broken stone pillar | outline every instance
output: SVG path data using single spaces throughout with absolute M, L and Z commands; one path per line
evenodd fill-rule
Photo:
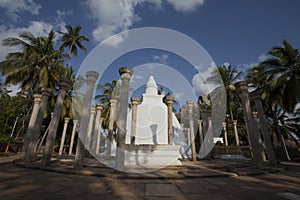
M 190 131 L 191 144 L 192 160 L 195 161 L 197 160 L 196 156 L 195 139 L 194 123 L 193 114 L 194 102 L 191 100 L 186 102 L 188 110 L 189 125 Z
M 233 125 L 235 137 L 236 145 L 239 146 L 239 139 L 237 127 L 237 120 L 233 120 Z
M 50 123 L 49 127 L 49 131 L 45 147 L 45 151 L 43 159 L 43 164 L 44 166 L 49 164 L 50 162 L 51 157 L 55 140 L 58 127 L 61 115 L 62 108 L 66 92 L 69 88 L 71 83 L 68 79 L 62 78 L 60 81 L 59 85 L 60 87 L 58 95 L 56 101 L 53 114 L 53 117 Z
M 125 151 L 125 142 L 126 132 L 127 114 L 128 102 L 129 84 L 133 71 L 131 68 L 125 67 L 123 67 L 119 69 L 119 73 L 122 81 L 120 93 L 120 101 L 119 105 L 120 105 L 118 116 L 118 132 L 117 139 L 116 160 L 116 168 L 121 171 L 124 167 Z
M 86 132 L 87 132 L 90 115 L 91 104 L 94 90 L 94 86 L 96 81 L 98 78 L 99 74 L 95 71 L 88 71 L 86 74 L 87 83 L 86 87 L 86 91 L 84 97 L 84 102 L 79 128 L 79 135 L 77 143 L 76 153 L 75 157 L 74 166 L 75 169 L 81 169 L 83 164 L 84 155 L 85 149 L 84 145 L 86 137 Z
M 95 154 L 96 156 L 99 152 L 100 154 L 100 149 L 101 135 L 101 129 L 103 121 L 104 118 L 100 118 L 99 125 L 100 129 L 99 127 L 98 132 L 97 137 L 98 135 L 96 146 L 96 150 Z
M 96 106 L 96 117 L 95 124 L 94 137 L 93 141 L 92 150 L 94 155 L 98 154 L 99 150 L 100 141 L 101 133 L 101 129 L 102 125 L 101 116 L 103 108 L 103 104 L 99 103 L 97 103 Z
M 172 109 L 173 111 L 173 106 L 174 100 L 175 98 L 173 96 L 167 95 L 166 98 L 168 110 L 168 143 L 170 146 L 173 142 L 172 135 L 173 137 L 173 122 L 172 117 L 173 117 L 172 113 L 173 115 Z
M 259 129 L 258 118 L 258 113 L 256 112 L 252 112 L 253 118 L 256 123 L 258 127 L 258 131 Z M 262 147 L 264 149 L 263 147 L 263 143 L 262 138 L 260 130 L 259 132 L 259 143 Z M 263 161 L 266 161 L 266 156 L 264 151 L 262 153 L 262 157 Z
M 108 136 L 106 144 L 106 157 L 109 158 L 111 157 L 111 147 L 113 140 L 113 135 L 114 129 L 113 131 L 114 126 L 116 110 L 117 106 L 117 100 L 115 99 L 111 99 L 110 102 L 110 112 L 109 121 L 108 132 Z
M 137 113 L 137 108 L 139 100 L 140 99 L 136 97 L 132 97 L 131 99 L 132 107 L 132 118 L 131 131 L 131 135 L 130 144 L 135 144 L 136 130 Z
M 34 102 L 32 111 L 28 127 L 25 137 L 23 147 L 23 149 L 22 149 L 25 154 L 24 159 L 26 161 L 30 161 L 31 157 L 32 158 L 34 154 L 34 146 L 33 142 L 35 137 L 35 126 L 37 119 L 40 107 L 41 99 L 42 95 L 38 94 L 36 94 L 35 93 L 33 102 Z M 33 155 L 31 153 L 33 150 Z
M 95 115 L 95 111 L 96 111 L 94 106 L 91 106 L 90 113 L 90 115 L 88 125 L 86 136 L 85 142 L 84 145 L 85 143 L 85 147 L 89 152 L 91 151 L 92 135 L 93 128 Z
M 69 153 L 67 154 L 71 155 L 72 153 L 74 142 L 75 135 L 76 131 L 76 127 L 77 127 L 79 121 L 77 120 L 73 120 L 73 126 L 71 138 L 69 150 Z
M 248 87 L 246 82 L 242 81 L 243 82 L 239 82 L 235 83 L 236 88 L 242 102 L 244 112 L 246 120 L 247 128 L 247 130 L 251 144 L 251 148 L 253 155 L 253 159 L 254 163 L 259 169 L 262 168 L 263 156 L 262 158 L 263 152 L 264 152 L 262 147 L 259 142 L 259 132 L 257 124 L 254 120 L 252 115 L 248 93 Z
M 226 122 L 223 122 L 224 138 L 225 146 L 227 147 L 228 146 L 228 142 L 227 133 Z
M 208 122 L 206 114 L 207 114 L 207 110 L 205 104 L 199 103 L 198 106 L 199 104 L 200 115 L 203 121 L 202 123 L 203 125 L 203 134 L 205 138 L 206 133 L 207 135 L 208 127 Z
M 262 134 L 266 148 L 266 150 L 270 166 L 276 166 L 276 160 L 274 151 L 269 133 L 264 111 L 263 106 L 261 100 L 262 91 L 257 91 L 252 93 L 251 94 L 253 100 L 254 100 L 257 111 L 258 116 L 260 124 L 260 126 Z
M 59 151 L 59 155 L 62 155 L 63 151 L 64 144 L 66 135 L 67 128 L 70 118 L 65 118 L 64 121 L 64 126 L 62 135 L 61 140 Z
M 202 126 L 203 120 L 198 120 L 198 124 L 199 134 L 200 148 L 201 146 L 202 145 L 204 141 L 203 128 Z

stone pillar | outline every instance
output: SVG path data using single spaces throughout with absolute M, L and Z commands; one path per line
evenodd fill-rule
M 75 135 L 76 131 L 76 127 L 77 127 L 79 121 L 77 120 L 73 120 L 73 126 L 71 138 L 69 150 L 69 153 L 67 154 L 71 155 L 72 153 L 74 142 Z
M 135 144 L 136 129 L 137 113 L 137 107 L 139 100 L 139 98 L 133 97 L 131 98 L 132 108 L 132 116 L 131 131 L 131 135 L 130 144 Z
M 228 146 L 228 142 L 227 133 L 226 122 L 223 122 L 224 138 L 225 146 L 227 147 Z
M 200 146 L 200 148 L 203 143 L 204 141 L 203 129 L 202 124 L 203 120 L 198 120 L 198 124 L 199 134 Z
M 111 99 L 110 102 L 110 112 L 109 121 L 108 132 L 108 136 L 106 144 L 106 157 L 109 158 L 111 157 L 111 145 L 113 141 L 113 128 L 115 120 L 115 116 L 117 105 L 117 100 L 115 99 Z
M 84 97 L 84 102 L 79 128 L 79 135 L 77 143 L 76 153 L 75 157 L 74 166 L 75 169 L 79 169 L 82 168 L 85 148 L 84 145 L 86 137 L 86 133 L 88 128 L 88 124 L 90 116 L 91 103 L 93 95 L 94 87 L 96 81 L 99 75 L 97 72 L 93 71 L 88 71 L 86 74 L 87 81 L 86 90 Z
M 170 146 L 173 142 L 172 135 L 173 137 L 173 122 L 172 117 L 173 117 L 172 113 L 173 115 L 172 109 L 173 111 L 173 107 L 174 99 L 176 99 L 172 96 L 168 95 L 166 97 L 168 112 L 168 143 Z
M 253 160 L 255 164 L 258 168 L 262 168 L 262 162 L 263 160 L 262 156 L 263 152 L 263 149 L 259 142 L 259 132 L 258 127 L 256 123 L 253 118 L 250 106 L 250 103 L 248 93 L 248 87 L 246 82 L 242 81 L 243 82 L 239 82 L 235 83 L 236 88 L 242 102 L 243 107 L 246 120 L 247 128 L 247 130 L 251 144 L 252 148 L 251 148 L 253 155 Z
M 66 79 L 61 79 L 59 84 L 60 88 L 56 101 L 53 114 L 53 118 L 50 123 L 49 130 L 49 132 L 47 136 L 47 139 L 45 147 L 45 151 L 43 159 L 43 165 L 48 165 L 50 161 L 56 136 L 57 130 L 59 123 L 60 118 L 63 104 L 66 92 L 70 86 L 70 81 Z
M 101 135 L 101 131 L 103 120 L 103 118 L 100 118 L 99 125 L 99 127 L 97 137 L 96 150 L 95 154 L 96 156 L 99 152 L 100 154 L 100 149 Z
M 188 109 L 189 126 L 190 130 L 191 146 L 192 156 L 192 160 L 195 161 L 197 160 L 196 156 L 195 139 L 194 125 L 193 112 L 194 102 L 191 100 L 186 102 Z
M 272 143 L 269 133 L 264 111 L 263 106 L 261 101 L 261 97 L 262 93 L 259 91 L 251 93 L 252 99 L 254 100 L 257 111 L 258 116 L 260 124 L 261 130 L 266 148 L 266 150 L 270 166 L 276 166 L 276 160 Z
M 33 140 L 29 143 L 30 148 L 27 149 L 30 151 L 27 151 L 28 155 L 25 154 L 25 160 L 30 160 L 34 157 L 34 153 L 37 148 L 38 140 L 40 133 L 41 128 L 44 117 L 44 113 L 46 109 L 48 102 L 49 96 L 53 94 L 53 90 L 49 88 L 43 88 L 41 92 L 42 92 L 41 103 L 40 103 L 38 115 L 35 124 L 34 131 L 33 136 L 34 136 Z
M 101 120 L 101 116 L 103 108 L 103 104 L 99 103 L 97 104 L 96 105 L 96 116 L 95 125 L 94 136 L 92 150 L 94 155 L 98 154 L 101 132 L 101 128 L 102 124 Z
M 237 127 L 237 120 L 233 120 L 233 125 L 235 137 L 236 145 L 239 146 L 239 139 Z
M 63 148 L 65 140 L 67 128 L 70 118 L 65 118 L 64 121 L 64 126 L 62 135 L 61 140 L 59 151 L 59 155 L 62 155 L 63 152 Z
M 30 161 L 31 157 L 32 157 L 31 153 L 32 149 L 31 151 L 32 147 L 34 152 L 34 150 L 33 141 L 35 137 L 34 134 L 35 125 L 36 123 L 39 111 L 41 100 L 42 95 L 38 94 L 36 94 L 35 93 L 33 102 L 34 102 L 30 119 L 27 131 L 26 132 L 22 151 L 25 153 L 24 158 L 25 161 Z
M 89 119 L 88 126 L 86 134 L 85 143 L 84 141 L 85 147 L 90 153 L 91 149 L 91 145 L 92 141 L 91 141 L 93 136 L 92 135 L 93 128 L 95 115 L 95 107 L 93 106 L 91 106 L 90 111 L 90 115 Z
M 129 83 L 133 72 L 131 68 L 125 67 L 123 67 L 119 69 L 119 73 L 121 77 L 122 82 L 120 92 L 120 101 L 119 105 L 120 105 L 118 116 L 118 133 L 117 140 L 116 161 L 116 168 L 121 171 L 124 167 L 125 151 L 125 139 L 126 133 L 127 113 L 128 103 Z
M 263 161 L 266 161 L 266 156 L 264 150 L 262 138 L 261 132 L 259 130 L 258 116 L 258 112 L 252 112 L 253 117 L 254 121 L 258 127 L 259 135 L 259 143 L 262 147 L 263 149 L 262 153 L 262 157 Z
M 199 103 L 198 106 L 199 104 L 200 115 L 203 121 L 203 130 L 202 128 L 203 132 L 203 136 L 205 137 L 206 133 L 207 135 L 208 127 L 208 123 L 206 113 L 207 115 L 207 110 L 205 104 Z

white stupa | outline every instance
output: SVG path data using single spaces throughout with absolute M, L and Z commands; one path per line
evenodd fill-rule
M 172 118 L 173 126 L 173 140 L 171 145 L 168 145 L 168 125 L 167 106 L 163 103 L 163 99 L 164 95 L 158 95 L 158 87 L 152 74 L 147 82 L 145 92 L 142 97 L 142 101 L 140 105 L 138 105 L 137 110 L 136 134 L 135 139 L 135 145 L 139 146 L 151 145 L 156 146 L 160 146 L 164 147 L 161 152 L 157 152 L 153 157 L 158 156 L 158 159 L 147 160 L 147 164 L 148 163 L 164 164 L 164 162 L 169 162 L 170 159 L 185 157 L 187 147 L 186 140 L 183 133 L 182 128 L 174 113 Z M 130 133 L 132 121 L 131 123 L 132 110 L 128 112 L 127 119 L 127 123 L 126 144 L 130 144 L 131 133 Z M 159 155 L 166 153 L 162 151 L 168 151 L 171 154 L 164 157 L 159 158 Z M 147 159 L 151 159 L 151 156 L 147 155 Z M 170 157 L 166 160 L 167 156 Z

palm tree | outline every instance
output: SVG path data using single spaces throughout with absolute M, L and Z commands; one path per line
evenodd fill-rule
M 242 72 L 237 70 L 237 69 L 232 67 L 231 65 L 226 65 L 228 66 L 222 65 L 224 66 L 218 66 L 216 70 L 212 72 L 212 77 L 208 78 L 207 81 L 211 81 L 221 85 L 225 88 L 227 100 L 227 107 L 229 110 L 229 111 L 232 123 L 234 119 L 233 114 L 233 104 L 235 99 L 237 99 L 236 96 L 236 92 L 235 94 L 236 89 L 234 85 L 234 82 L 238 80 L 241 77 L 242 73 Z M 220 80 L 219 75 L 220 75 L 222 80 Z
M 0 63 L 0 70 L 6 77 L 5 84 L 21 84 L 22 91 L 32 90 L 36 92 L 41 88 L 44 87 L 54 88 L 56 84 L 59 79 L 63 66 L 61 60 L 62 55 L 60 50 L 54 50 L 54 43 L 55 35 L 54 31 L 50 31 L 48 36 L 34 37 L 30 32 L 24 32 L 19 35 L 19 38 L 8 38 L 3 40 L 3 45 L 7 46 L 16 47 L 16 46 L 21 47 L 21 51 L 17 52 L 10 53 L 6 56 L 5 60 Z
M 248 80 L 255 88 L 263 90 L 263 102 L 265 106 L 267 115 L 272 129 L 276 134 L 280 142 L 284 158 L 285 159 L 289 159 L 289 155 L 285 146 L 285 142 L 283 136 L 287 136 L 287 134 L 291 134 L 293 130 L 297 130 L 297 126 L 289 120 L 287 124 L 287 118 L 286 111 L 291 115 L 295 114 L 295 107 L 300 101 L 300 56 L 298 50 L 293 48 L 285 39 L 283 42 L 283 47 L 277 46 L 273 47 L 267 54 L 271 57 L 248 71 Z
M 62 34 L 61 40 L 62 42 L 60 46 L 60 49 L 68 48 L 68 59 L 66 65 L 67 67 L 69 64 L 71 55 L 72 53 L 74 57 L 77 57 L 77 48 L 79 48 L 83 51 L 86 52 L 86 48 L 83 46 L 82 42 L 85 41 L 89 41 L 89 39 L 82 35 L 80 35 L 80 32 L 82 28 L 80 25 L 73 27 L 69 25 L 65 26 L 65 27 L 67 31 L 66 33 L 62 32 L 58 32 L 61 34 Z
M 110 109 L 110 100 L 113 99 L 119 99 L 119 93 L 120 85 L 118 81 L 117 80 L 113 80 L 110 84 L 110 82 L 108 82 L 102 85 L 98 85 L 97 89 L 98 89 L 102 90 L 102 94 L 98 95 L 95 96 L 95 99 L 100 101 L 98 102 L 101 103 L 103 104 L 102 118 L 103 116 L 103 126 L 104 128 L 108 128 L 109 123 Z M 117 116 L 116 114 L 115 116 Z
M 256 68 L 256 70 L 260 70 L 262 74 L 257 74 L 258 78 L 261 77 L 265 78 L 266 82 L 270 83 L 269 92 L 271 94 L 280 94 L 281 97 L 284 97 L 284 101 L 281 101 L 283 109 L 290 113 L 294 112 L 295 107 L 300 101 L 300 55 L 298 49 L 293 48 L 285 39 L 283 42 L 283 47 L 277 46 L 273 47 L 268 53 L 270 58 L 260 63 Z

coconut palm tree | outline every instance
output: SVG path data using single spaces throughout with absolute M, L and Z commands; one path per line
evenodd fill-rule
M 283 42 L 283 47 L 278 46 L 273 47 L 267 54 L 271 57 L 261 63 L 255 68 L 262 73 L 256 75 L 257 79 L 265 78 L 265 81 L 269 83 L 269 94 L 280 94 L 281 97 L 285 97 L 283 101 L 281 101 L 283 109 L 290 113 L 294 112 L 295 107 L 300 101 L 300 55 L 298 49 L 293 48 L 285 39 Z
M 55 35 L 54 31 L 50 31 L 48 36 L 35 37 L 30 32 L 24 32 L 19 35 L 19 38 L 8 38 L 3 40 L 3 45 L 13 47 L 20 47 L 22 51 L 10 53 L 6 56 L 5 60 L 0 63 L 0 70 L 6 77 L 5 84 L 20 84 L 23 91 L 31 90 L 37 92 L 40 88 L 45 87 L 54 88 L 56 84 L 59 79 L 61 72 L 63 68 L 63 64 L 61 60 L 62 56 L 61 51 L 54 49 L 54 43 Z
M 207 81 L 210 81 L 221 85 L 225 88 L 227 100 L 227 106 L 231 119 L 232 123 L 234 119 L 233 114 L 233 105 L 237 96 L 235 92 L 236 90 L 235 85 L 234 87 L 234 82 L 241 78 L 242 72 L 243 71 L 239 71 L 235 68 L 230 65 L 225 65 L 221 66 L 218 66 L 216 70 L 212 72 L 212 77 L 208 78 Z M 219 76 L 221 76 L 221 79 L 223 80 L 220 80 Z
M 298 127 L 297 123 L 292 123 L 298 118 L 287 120 L 291 115 L 295 115 L 295 107 L 300 101 L 300 55 L 298 50 L 293 48 L 285 39 L 283 42 L 283 47 L 277 46 L 273 47 L 268 53 L 269 57 L 267 60 L 263 61 L 248 71 L 248 82 L 252 84 L 253 87 L 264 90 L 262 96 L 265 109 L 272 129 L 276 134 L 280 142 L 284 159 L 289 159 L 289 157 L 283 136 L 286 136 L 293 133 Z M 286 112 L 290 114 L 288 116 Z
M 103 104 L 103 109 L 102 113 L 103 121 L 103 126 L 104 128 L 108 128 L 109 123 L 110 109 L 110 100 L 113 99 L 119 99 L 119 93 L 120 85 L 118 81 L 117 80 L 113 80 L 110 84 L 110 82 L 108 82 L 102 85 L 98 85 L 97 88 L 98 89 L 102 90 L 102 94 L 98 95 L 95 96 L 95 100 L 98 100 L 98 102 Z M 117 116 L 116 114 L 115 116 Z
M 89 39 L 84 36 L 80 34 L 82 27 L 79 25 L 73 27 L 69 25 L 65 26 L 65 27 L 67 31 L 66 33 L 62 32 L 57 32 L 63 35 L 62 36 L 60 40 L 62 41 L 62 42 L 60 46 L 60 49 L 68 48 L 68 58 L 66 64 L 66 66 L 70 66 L 69 65 L 71 55 L 72 53 L 74 57 L 77 57 L 78 48 L 85 52 L 86 52 L 86 48 L 83 46 L 82 42 L 85 41 L 89 41 Z

